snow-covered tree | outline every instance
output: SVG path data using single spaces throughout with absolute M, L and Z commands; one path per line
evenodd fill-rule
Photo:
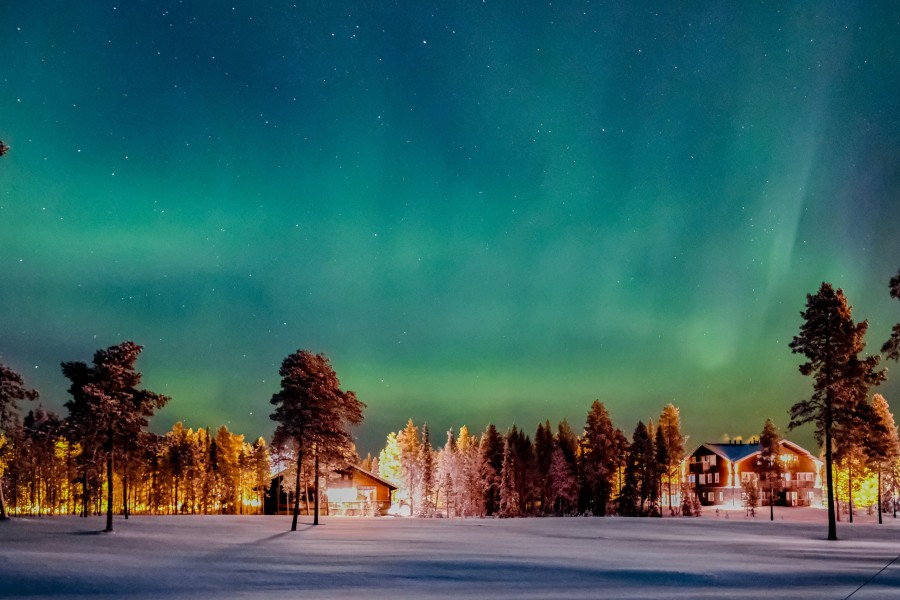
M 405 428 L 397 434 L 400 451 L 401 468 L 410 507 L 410 515 L 416 514 L 416 504 L 419 500 L 416 496 L 420 487 L 421 468 L 420 461 L 421 454 L 418 428 L 414 424 L 410 417 Z
M 419 479 L 419 490 L 416 497 L 419 498 L 417 508 L 417 516 L 431 517 L 434 513 L 435 507 L 435 464 L 434 451 L 431 446 L 429 430 L 426 422 L 422 427 L 422 437 L 420 447 L 420 451 L 419 464 L 421 468 L 421 475 Z
M 668 505 L 671 513 L 673 512 L 672 497 L 673 486 L 676 490 L 681 490 L 681 464 L 684 458 L 684 437 L 681 432 L 681 427 L 679 409 L 670 403 L 664 407 L 659 420 L 659 429 L 664 433 L 668 463 L 663 476 L 663 482 L 667 487 Z
M 578 485 L 572 467 L 561 448 L 557 447 L 553 449 L 548 475 L 547 496 L 556 514 L 563 515 L 571 513 L 577 504 L 578 494 Z M 550 512 L 549 506 L 545 512 Z

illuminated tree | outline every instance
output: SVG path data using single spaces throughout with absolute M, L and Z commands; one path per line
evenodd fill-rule
M 681 433 L 681 429 L 679 409 L 669 402 L 664 408 L 659 419 L 659 429 L 663 432 L 665 440 L 667 463 L 663 476 L 667 485 L 667 491 L 670 513 L 674 512 L 672 504 L 672 484 L 675 483 L 676 489 L 680 489 L 681 464 L 684 459 L 684 437 Z
M 315 512 L 313 525 L 318 525 L 319 484 L 319 459 L 324 454 L 331 457 L 342 457 L 349 461 L 353 448 L 353 439 L 348 427 L 362 423 L 364 404 L 358 400 L 352 391 L 345 391 L 340 388 L 340 382 L 325 354 L 314 354 L 305 350 L 299 350 L 284 359 L 279 372 L 281 378 L 281 389 L 273 395 L 270 401 L 276 408 L 270 417 L 278 423 L 274 438 L 281 440 L 290 440 L 295 446 L 298 458 L 295 476 L 295 488 L 300 490 L 300 476 L 305 450 L 311 450 L 314 461 Z M 296 531 L 299 510 L 299 492 L 294 497 L 291 531 Z
M 399 486 L 403 484 L 403 478 L 401 457 L 401 453 L 397 435 L 395 432 L 390 432 L 387 437 L 385 446 L 379 454 L 378 461 L 378 476 L 395 485 Z
M 571 465 L 566 459 L 565 455 L 561 448 L 555 447 L 552 453 L 548 475 L 547 496 L 555 513 L 561 515 L 569 514 L 576 505 L 578 497 L 578 486 Z M 550 512 L 549 507 L 545 512 Z
M 884 375 L 875 371 L 878 361 L 878 357 L 858 358 L 865 345 L 863 339 L 867 329 L 867 322 L 854 323 L 851 310 L 841 290 L 835 291 L 830 284 L 823 283 L 817 295 L 807 295 L 806 310 L 800 313 L 804 320 L 799 335 L 794 337 L 790 345 L 793 352 L 804 355 L 808 360 L 799 367 L 801 374 L 814 377 L 813 394 L 809 399 L 795 403 L 791 409 L 791 429 L 810 422 L 816 424 L 815 437 L 825 448 L 828 514 L 828 540 L 837 540 L 836 527 L 833 478 L 833 438 L 852 431 L 854 416 L 860 403 L 860 398 L 864 399 L 869 386 L 878 383 Z
M 26 388 L 22 376 L 0 362 L 0 435 L 9 436 L 18 426 L 17 400 L 35 400 L 39 394 L 34 390 Z M 0 454 L 0 520 L 8 519 L 3 491 L 3 479 L 5 468 L 3 464 L 3 456 Z M 3 452 L 4 445 L 0 443 L 0 452 Z
M 114 480 L 114 457 L 117 445 L 123 446 L 131 439 L 138 436 L 148 424 L 148 419 L 170 399 L 166 396 L 139 389 L 142 373 L 135 371 L 135 363 L 143 348 L 130 340 L 94 353 L 92 367 L 81 361 L 62 363 L 63 374 L 72 382 L 69 391 L 73 399 L 65 404 L 87 443 L 91 443 L 93 436 L 91 431 L 96 432 L 99 439 L 103 441 L 106 458 L 107 499 L 106 532 L 113 532 Z
M 420 489 L 417 495 L 419 499 L 418 506 L 419 516 L 431 517 L 434 513 L 435 507 L 435 464 L 434 451 L 430 443 L 430 433 L 426 422 L 422 427 L 422 436 L 421 443 L 419 447 L 419 464 L 421 468 L 421 475 L 419 479 L 419 483 Z
M 760 453 L 757 459 L 757 473 L 766 482 L 768 489 L 770 509 L 770 520 L 774 520 L 774 494 L 776 482 L 778 482 L 783 471 L 783 466 L 780 457 L 782 453 L 781 440 L 777 429 L 771 420 L 767 418 L 760 436 Z
M 872 435 L 866 446 L 870 464 L 877 474 L 877 500 L 879 524 L 881 524 L 883 508 L 882 497 L 882 475 L 885 470 L 889 470 L 900 458 L 900 440 L 898 440 L 898 432 L 894 417 L 886 400 L 881 394 L 874 394 L 872 401 L 872 409 L 878 426 L 871 430 Z
M 418 491 L 421 474 L 420 457 L 420 445 L 418 429 L 410 418 L 405 428 L 398 433 L 398 441 L 400 448 L 400 456 L 405 487 L 410 506 L 410 514 L 414 516 L 417 502 L 416 495 Z
M 440 453 L 438 461 L 438 484 L 443 492 L 446 514 L 447 517 L 454 516 L 454 512 L 458 514 L 458 499 L 457 495 L 458 475 L 458 468 L 456 452 L 456 442 L 454 433 L 452 428 L 447 431 L 447 440 L 443 448 Z

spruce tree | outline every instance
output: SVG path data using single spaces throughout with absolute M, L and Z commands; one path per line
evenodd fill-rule
M 578 491 L 577 482 L 572 471 L 572 465 L 566 460 L 565 455 L 561 448 L 555 447 L 552 453 L 550 466 L 548 470 L 548 485 L 547 496 L 552 506 L 543 512 L 553 512 L 559 515 L 564 515 L 570 513 L 578 498 Z
M 549 421 L 545 423 L 539 423 L 535 435 L 534 444 L 537 472 L 537 479 L 536 484 L 538 489 L 537 496 L 541 506 L 541 512 L 546 513 L 551 511 L 549 499 L 549 472 L 553 455 L 555 448 L 555 444 Z
M 499 505 L 498 516 L 502 518 L 516 517 L 520 515 L 520 503 L 518 495 L 518 487 L 516 479 L 516 472 L 515 457 L 509 435 L 507 435 L 504 441 L 503 450 L 503 457 L 500 475 L 499 498 Z
M 795 403 L 791 409 L 791 429 L 810 422 L 816 424 L 815 437 L 825 448 L 828 516 L 828 540 L 837 540 L 834 498 L 833 457 L 835 436 L 851 435 L 860 400 L 864 399 L 869 386 L 879 383 L 884 376 L 875 370 L 879 357 L 858 358 L 865 345 L 863 340 L 867 329 L 867 321 L 856 324 L 852 318 L 852 312 L 841 289 L 835 291 L 830 284 L 823 283 L 817 295 L 807 295 L 806 309 L 801 314 L 804 320 L 799 335 L 794 337 L 790 345 L 793 352 L 804 355 L 808 360 L 799 366 L 801 374 L 814 377 L 813 394 L 809 399 Z
M 0 436 L 11 436 L 12 432 L 17 428 L 19 423 L 17 401 L 22 400 L 33 400 L 38 398 L 38 393 L 34 390 L 26 388 L 22 377 L 16 372 L 0 362 Z M 5 461 L 0 460 L 0 520 L 8 520 L 3 489 L 3 482 Z M 3 444 L 0 444 L 0 452 L 4 451 Z
M 410 515 L 414 515 L 416 510 L 417 494 L 421 475 L 419 434 L 418 429 L 410 417 L 405 428 L 399 432 L 397 437 L 400 450 L 401 470 L 410 507 Z
M 652 512 L 655 495 L 656 478 L 655 473 L 655 454 L 652 440 L 647 429 L 643 422 L 639 420 L 632 437 L 632 442 L 630 446 L 630 459 L 633 461 L 637 483 L 639 506 L 639 513 L 642 517 L 646 512 Z
M 479 446 L 481 479 L 486 516 L 493 516 L 499 511 L 499 505 L 500 472 L 502 468 L 504 449 L 504 441 L 493 424 L 489 424 L 481 437 Z

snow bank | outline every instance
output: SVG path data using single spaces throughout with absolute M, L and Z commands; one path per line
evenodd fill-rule
M 825 542 L 824 512 L 804 512 L 800 520 L 745 519 L 743 514 L 708 512 L 700 519 L 557 518 L 496 520 L 449 520 L 325 518 L 317 528 L 304 518 L 298 532 L 289 532 L 289 517 L 229 516 L 185 517 L 137 517 L 116 520 L 116 534 L 101 534 L 102 518 L 18 518 L 0 525 L 0 597 L 54 598 L 121 597 L 144 598 L 453 598 L 760 598 L 845 598 L 899 555 L 900 521 L 888 518 L 883 526 L 869 523 L 839 524 L 839 542 Z M 900 563 L 899 559 L 853 596 L 854 600 L 900 597 Z

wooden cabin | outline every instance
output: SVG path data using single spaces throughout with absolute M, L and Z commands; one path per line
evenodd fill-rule
M 391 495 L 396 486 L 372 473 L 354 465 L 330 472 L 320 478 L 320 515 L 373 516 L 386 515 L 391 504 Z M 292 510 L 293 496 L 285 491 L 282 484 L 285 478 L 294 476 L 291 470 L 280 472 L 274 476 L 265 496 L 265 514 L 290 514 Z M 300 514 L 312 514 L 314 500 L 314 488 L 311 481 L 305 492 L 301 491 L 300 506 Z
M 702 506 L 728 506 L 741 507 L 744 503 L 743 483 L 751 480 L 758 486 L 760 506 L 769 504 L 768 485 L 760 479 L 757 470 L 757 462 L 760 452 L 760 444 L 735 441 L 726 443 L 703 443 L 688 455 L 683 466 L 685 481 L 695 492 Z M 822 461 L 797 444 L 783 439 L 781 460 L 785 471 L 774 488 L 775 506 L 809 506 L 822 505 Z

